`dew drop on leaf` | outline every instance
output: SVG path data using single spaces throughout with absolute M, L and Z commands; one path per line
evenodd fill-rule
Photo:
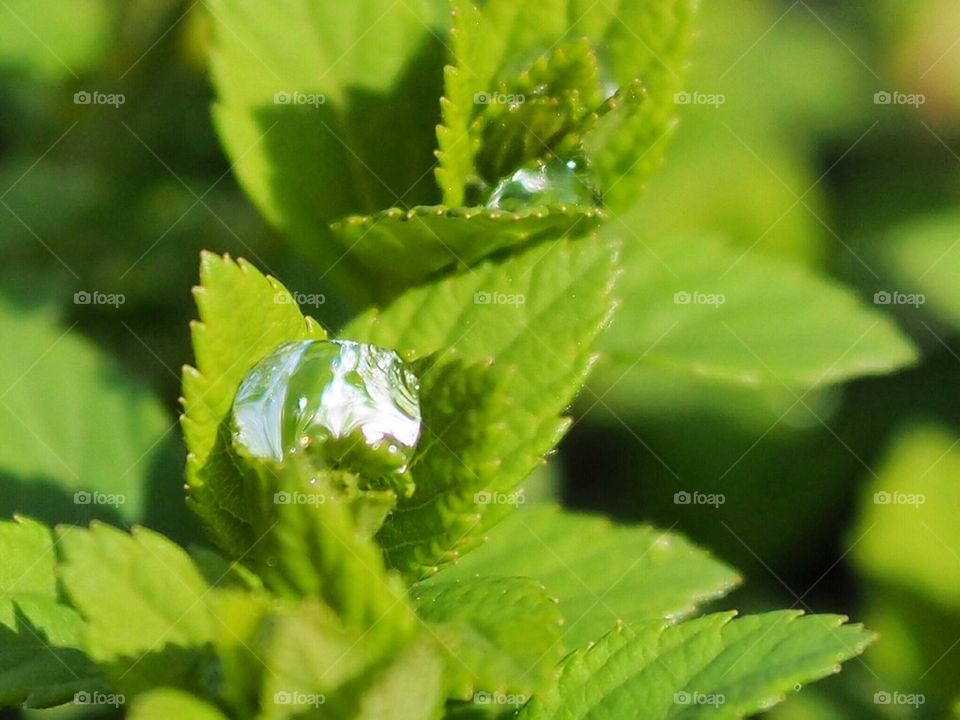
M 555 205 L 600 206 L 599 192 L 591 179 L 584 162 L 574 159 L 564 160 L 553 158 L 548 160 L 540 160 L 519 169 L 501 180 L 495 185 L 487 203 L 487 207 L 513 212 L 528 208 Z
M 419 381 L 410 368 L 394 351 L 367 344 L 338 340 L 334 341 L 303 341 L 283 344 L 258 363 L 243 380 L 234 399 L 232 418 L 233 446 L 239 454 L 255 458 L 279 461 L 294 453 L 305 453 L 318 467 L 347 469 L 360 475 L 379 477 L 405 472 L 420 435 Z

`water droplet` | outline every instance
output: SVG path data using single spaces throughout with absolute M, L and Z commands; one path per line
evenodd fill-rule
M 574 205 L 589 206 L 600 205 L 599 193 L 588 172 L 585 163 L 574 159 L 562 160 L 557 157 L 546 160 L 540 160 L 520 168 L 497 183 L 486 204 L 488 208 L 495 208 L 513 212 L 527 208 L 549 205 Z
M 232 416 L 233 442 L 238 452 L 252 457 L 282 461 L 287 454 L 304 453 L 320 467 L 331 468 L 341 467 L 368 477 L 383 477 L 405 472 L 420 435 L 419 382 L 407 364 L 393 351 L 366 344 L 347 341 L 301 341 L 282 345 L 256 365 L 242 381 L 235 397 Z

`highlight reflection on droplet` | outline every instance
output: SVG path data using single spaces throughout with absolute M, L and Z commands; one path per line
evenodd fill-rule
M 553 158 L 548 160 L 539 160 L 532 164 L 521 168 L 499 181 L 493 189 L 487 203 L 487 207 L 511 211 L 550 205 L 572 205 L 589 206 L 600 205 L 599 193 L 583 163 L 574 159 L 564 160 Z
M 290 454 L 302 452 L 324 467 L 342 467 L 362 475 L 377 476 L 405 472 L 420 435 L 421 419 L 418 395 L 419 383 L 411 369 L 394 351 L 363 343 L 336 341 L 303 341 L 284 344 L 258 363 L 243 380 L 235 397 L 232 416 L 233 444 L 239 453 L 257 458 L 281 461 Z

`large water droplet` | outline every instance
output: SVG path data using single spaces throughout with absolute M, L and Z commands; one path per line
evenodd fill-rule
M 409 366 L 393 351 L 366 344 L 338 341 L 303 341 L 284 344 L 258 363 L 242 381 L 234 401 L 232 418 L 234 447 L 241 453 L 257 458 L 281 461 L 289 454 L 304 453 L 321 467 L 331 468 L 342 467 L 365 477 L 382 477 L 405 472 L 420 435 L 421 421 L 418 395 L 419 383 Z
M 548 160 L 540 160 L 519 169 L 496 184 L 487 202 L 487 207 L 514 212 L 523 209 L 551 205 L 564 205 L 599 206 L 601 201 L 598 190 L 592 181 L 584 163 L 575 159 L 565 160 L 552 158 Z

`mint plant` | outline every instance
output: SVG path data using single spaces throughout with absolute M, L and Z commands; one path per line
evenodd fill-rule
M 609 6 L 587 0 L 363 2 L 215 0 L 210 10 L 220 23 L 213 63 L 218 127 L 241 183 L 262 212 L 358 311 L 335 331 L 301 311 L 291 290 L 247 261 L 204 252 L 195 296 L 199 317 L 191 326 L 195 362 L 181 377 L 188 503 L 203 523 L 213 546 L 186 549 L 158 532 L 99 524 L 50 528 L 24 517 L 0 525 L 0 704 L 39 707 L 90 701 L 127 707 L 131 718 L 337 718 L 356 720 L 518 717 L 522 720 L 735 717 L 760 713 L 864 651 L 875 636 L 843 617 L 786 610 L 736 618 L 736 612 L 699 613 L 741 582 L 738 573 L 677 533 L 610 522 L 546 503 L 524 508 L 523 484 L 554 450 L 572 421 L 567 415 L 602 347 L 611 352 L 614 372 L 629 373 L 640 345 L 672 322 L 685 324 L 645 360 L 684 372 L 748 385 L 775 379 L 791 391 L 903 366 L 914 350 L 892 327 L 837 288 L 764 261 L 745 260 L 726 282 L 742 292 L 724 333 L 705 312 L 674 316 L 685 292 L 728 250 L 704 241 L 654 247 L 684 271 L 671 279 L 645 261 L 624 218 L 664 153 L 695 6 L 694 0 L 632 0 Z M 420 429 L 394 466 L 360 423 L 342 434 L 294 424 L 294 407 L 319 412 L 344 401 L 325 392 L 343 357 L 329 348 L 360 347 L 409 369 Z M 289 348 L 317 348 L 317 374 L 287 403 Z M 284 439 L 280 453 L 255 452 L 240 440 L 257 408 Z M 814 339 L 802 347 L 782 347 L 783 329 L 759 321 L 773 303 Z M 608 336 L 620 294 L 628 307 Z M 857 334 L 862 341 L 836 359 Z

